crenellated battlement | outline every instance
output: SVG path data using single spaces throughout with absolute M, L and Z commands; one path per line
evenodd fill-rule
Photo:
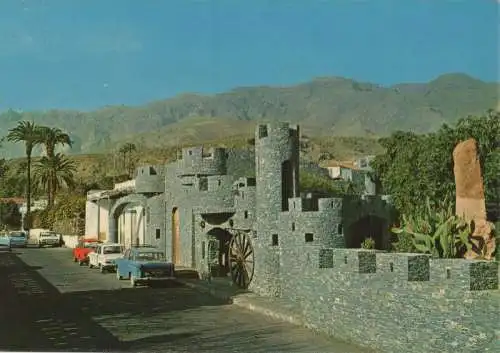
M 332 198 L 310 197 L 299 197 L 297 198 L 292 198 L 288 199 L 289 209 L 288 207 L 288 212 L 292 213 L 311 212 L 328 212 L 332 213 L 337 214 L 342 211 L 342 206 L 343 202 L 342 198 Z
M 295 256 L 300 256 L 294 262 L 296 269 L 283 268 L 281 272 L 292 270 L 311 274 L 319 270 L 318 274 L 330 276 L 341 275 L 357 276 L 370 275 L 364 279 L 367 285 L 375 287 L 391 286 L 397 284 L 402 286 L 412 282 L 420 282 L 421 289 L 425 292 L 425 285 L 430 289 L 440 286 L 456 291 L 471 291 L 494 290 L 499 289 L 498 276 L 498 262 L 478 260 L 452 259 L 432 259 L 430 255 L 414 253 L 389 253 L 382 251 L 359 249 L 335 249 L 310 246 L 303 248 L 298 252 L 291 250 Z M 329 268 L 330 275 L 325 273 Z
M 182 148 L 182 152 L 177 161 L 177 176 L 198 175 L 223 175 L 227 173 L 226 163 L 227 161 L 227 154 L 225 148 L 204 148 L 202 145 L 197 147 Z
M 142 194 L 163 193 L 165 189 L 164 171 L 162 166 L 148 165 L 137 167 L 136 171 L 135 184 L 136 192 Z

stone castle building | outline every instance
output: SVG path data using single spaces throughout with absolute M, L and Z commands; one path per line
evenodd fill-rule
M 234 155 L 220 147 L 206 150 L 202 147 L 185 148 L 177 161 L 161 166 L 145 166 L 138 168 L 136 178 L 115 186 L 114 190 L 89 192 L 86 216 L 86 234 L 110 241 L 149 243 L 165 250 L 166 256 L 178 265 L 196 269 L 202 274 L 210 273 L 214 276 L 230 277 L 234 283 L 262 295 L 288 302 L 301 322 L 320 331 L 385 352 L 498 352 L 498 262 L 457 259 L 432 259 L 430 255 L 386 252 L 390 242 L 389 228 L 393 211 L 389 202 L 370 191 L 365 197 L 304 194 L 299 191 L 299 128 L 285 123 L 258 124 L 255 135 L 255 174 L 249 177 L 230 168 Z M 377 250 L 359 250 L 362 240 L 369 236 L 375 239 Z

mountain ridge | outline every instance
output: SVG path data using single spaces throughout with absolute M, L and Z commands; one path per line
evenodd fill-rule
M 499 83 L 483 81 L 463 73 L 447 73 L 425 83 L 401 83 L 386 87 L 375 83 L 357 81 L 349 78 L 335 76 L 314 78 L 308 81 L 288 86 L 268 86 L 236 87 L 226 92 L 204 95 L 193 93 L 185 93 L 168 99 L 152 101 L 141 106 L 112 105 L 91 111 L 65 110 L 52 109 L 43 111 L 17 112 L 12 110 L 0 114 L 0 134 L 4 134 L 20 120 L 32 120 L 39 124 L 57 126 L 70 133 L 76 144 L 70 153 L 92 153 L 101 152 L 125 141 L 134 141 L 134 135 L 143 140 L 154 139 L 158 145 L 186 140 L 193 143 L 225 137 L 224 130 L 231 134 L 251 134 L 253 125 L 258 121 L 283 120 L 302 124 L 304 133 L 314 136 L 384 136 L 396 130 L 411 130 L 419 133 L 432 132 L 444 123 L 452 124 L 463 116 L 481 114 L 488 109 L 498 107 Z M 5 147 L 5 154 L 9 157 L 22 156 L 23 148 L 8 143 Z

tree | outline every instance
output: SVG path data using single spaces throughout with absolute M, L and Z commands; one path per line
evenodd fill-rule
M 51 158 L 47 157 L 42 157 L 34 166 L 35 179 L 38 185 L 43 186 L 49 195 L 51 192 L 52 202 L 54 202 L 57 191 L 64 187 L 68 188 L 74 186 L 74 174 L 76 170 L 75 162 L 65 157 L 62 153 L 58 153 Z
M 123 167 L 128 175 L 131 177 L 133 176 L 133 170 L 135 166 L 132 162 L 132 153 L 137 151 L 137 148 L 135 144 L 131 143 L 125 143 L 119 150 L 119 152 L 122 156 L 123 160 Z
M 47 158 L 49 160 L 55 159 L 55 149 L 57 145 L 65 145 L 72 146 L 72 142 L 68 134 L 62 131 L 61 129 L 44 126 L 40 126 L 38 129 L 39 137 L 39 143 L 43 145 L 45 149 Z M 48 207 L 50 208 L 53 207 L 56 188 L 56 185 L 52 184 L 52 182 L 55 182 L 57 178 L 54 176 L 49 176 L 47 180 L 48 183 L 47 186 Z M 57 165 L 60 161 L 52 161 L 53 166 Z M 47 172 L 51 172 L 51 169 L 47 169 Z M 45 164 L 49 161 L 44 161 Z
M 472 137 L 478 142 L 479 157 L 483 173 L 486 200 L 492 202 L 498 202 L 499 197 L 500 153 L 499 143 L 500 135 L 500 116 L 498 112 L 489 111 L 484 116 L 463 118 L 453 127 L 444 124 L 437 132 L 424 135 L 419 135 L 409 132 L 397 132 L 379 141 L 385 149 L 385 153 L 377 156 L 371 164 L 374 170 L 374 175 L 381 183 L 385 191 L 392 196 L 396 207 L 402 214 L 414 214 L 420 212 L 426 205 L 426 200 L 430 199 L 432 209 L 439 209 L 439 200 L 455 200 L 455 188 L 453 168 L 453 150 L 458 143 Z
M 6 137 L 9 142 L 19 143 L 20 142 L 24 143 L 25 147 L 25 152 L 27 159 L 26 176 L 27 180 L 26 189 L 26 215 L 28 227 L 30 227 L 31 201 L 31 160 L 33 148 L 39 143 L 40 139 L 38 128 L 33 121 L 20 121 L 14 128 L 10 129 Z
M 19 206 L 15 202 L 11 201 L 6 203 L 0 202 L 0 223 L 10 228 L 16 228 L 18 229 L 21 225 L 21 215 L 19 211 Z

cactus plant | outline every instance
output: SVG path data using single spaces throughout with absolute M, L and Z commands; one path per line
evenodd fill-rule
M 472 246 L 469 241 L 470 227 L 466 221 L 453 214 L 453 210 L 452 205 L 445 200 L 438 205 L 438 210 L 434 212 L 431 206 L 429 199 L 427 199 L 425 209 L 415 215 L 403 215 L 401 226 L 392 228 L 392 232 L 399 235 L 403 233 L 411 235 L 413 244 L 418 252 L 431 254 L 433 257 L 452 258 L 456 258 L 464 247 L 468 249 Z

